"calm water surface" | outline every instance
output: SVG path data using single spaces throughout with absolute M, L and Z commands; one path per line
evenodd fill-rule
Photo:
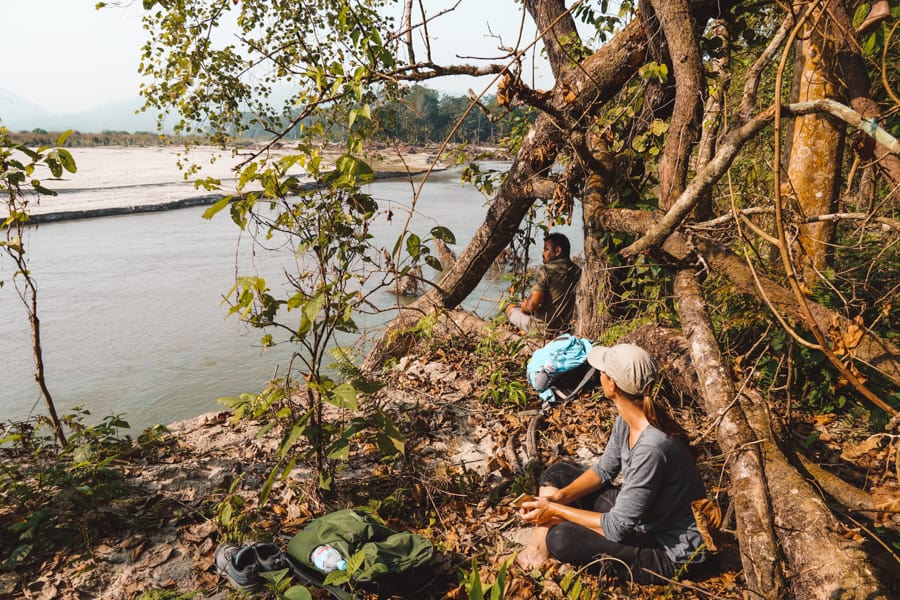
M 171 422 L 221 408 L 216 398 L 258 391 L 279 366 L 283 371 L 293 348 L 286 344 L 261 353 L 258 342 L 262 332 L 240 323 L 220 301 L 233 283 L 237 267 L 241 276 L 259 272 L 275 287 L 281 280 L 280 269 L 292 263 L 289 253 L 252 255 L 248 241 L 238 242 L 238 231 L 224 212 L 209 222 L 201 218 L 204 208 L 53 223 L 32 230 L 26 239 L 32 273 L 37 281 L 47 383 L 61 414 L 80 404 L 88 408 L 94 421 L 111 414 L 124 414 L 134 436 L 150 424 Z M 0 291 L 0 338 L 3 360 L 0 376 L 0 420 L 21 419 L 46 412 L 34 382 L 27 316 L 9 281 L 11 274 L 8 262 L 0 261 L 0 278 L 8 282 Z M 485 200 L 477 191 L 459 184 L 458 173 L 452 170 L 431 175 L 411 227 L 422 236 L 437 223 L 449 227 L 458 237 L 454 250 L 459 253 L 484 218 Z M 400 232 L 411 193 L 410 183 L 397 180 L 374 183 L 369 189 L 383 209 L 394 208 L 393 223 L 382 220 L 372 232 L 389 249 Z M 486 280 L 465 305 L 485 317 L 496 313 L 496 299 L 506 283 Z M 389 319 L 389 314 L 362 322 L 371 333 Z M 133 190 L 120 190 L 124 204 L 130 194 L 154 193 L 144 184 Z M 397 299 L 385 291 L 374 300 L 387 308 Z

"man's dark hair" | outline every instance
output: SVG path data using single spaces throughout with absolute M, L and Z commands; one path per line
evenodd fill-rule
M 550 243 L 552 247 L 559 248 L 562 250 L 561 256 L 564 258 L 569 258 L 570 254 L 570 243 L 568 239 L 564 234 L 558 233 L 550 233 L 544 236 L 544 241 Z

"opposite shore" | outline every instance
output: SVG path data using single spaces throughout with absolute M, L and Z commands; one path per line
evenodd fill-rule
M 30 222 L 37 224 L 67 220 L 162 211 L 212 204 L 225 196 L 237 193 L 235 171 L 250 156 L 251 148 L 234 155 L 209 147 L 194 147 L 189 152 L 172 146 L 146 147 L 78 147 L 70 149 L 78 169 L 75 174 L 67 174 L 62 178 L 43 178 L 41 184 L 56 192 L 57 196 L 42 196 L 29 204 Z M 421 176 L 430 171 L 443 170 L 449 167 L 430 149 L 413 148 L 403 154 L 372 153 L 365 158 L 376 172 L 375 179 Z M 204 193 L 188 179 L 179 164 L 197 164 L 201 168 L 191 179 L 214 178 L 221 182 L 222 192 Z M 326 161 L 338 157 L 337 151 L 323 150 Z M 283 146 L 269 152 L 269 157 L 287 154 Z

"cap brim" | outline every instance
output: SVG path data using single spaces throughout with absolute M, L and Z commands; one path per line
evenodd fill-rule
M 588 354 L 587 360 L 590 365 L 599 371 L 606 371 L 607 357 L 609 349 L 608 347 L 601 346 L 597 346 L 592 348 Z

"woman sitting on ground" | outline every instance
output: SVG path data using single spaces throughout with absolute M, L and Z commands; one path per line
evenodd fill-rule
M 691 501 L 705 497 L 704 485 L 688 445 L 685 431 L 647 395 L 657 376 L 656 364 L 647 352 L 635 345 L 619 344 L 611 347 L 595 347 L 589 353 L 588 362 L 599 371 L 603 392 L 619 411 L 609 441 L 598 463 L 586 471 L 566 463 L 555 463 L 540 476 L 539 498 L 521 505 L 520 518 L 536 526 L 527 545 L 517 554 L 516 563 L 527 571 L 539 567 L 549 557 L 576 565 L 595 563 L 605 570 L 627 577 L 622 565 L 626 565 L 635 581 L 645 583 L 653 581 L 654 573 L 670 579 L 683 565 L 701 563 L 705 558 L 700 535 L 692 512 Z M 624 477 L 619 488 L 610 484 L 619 473 Z

